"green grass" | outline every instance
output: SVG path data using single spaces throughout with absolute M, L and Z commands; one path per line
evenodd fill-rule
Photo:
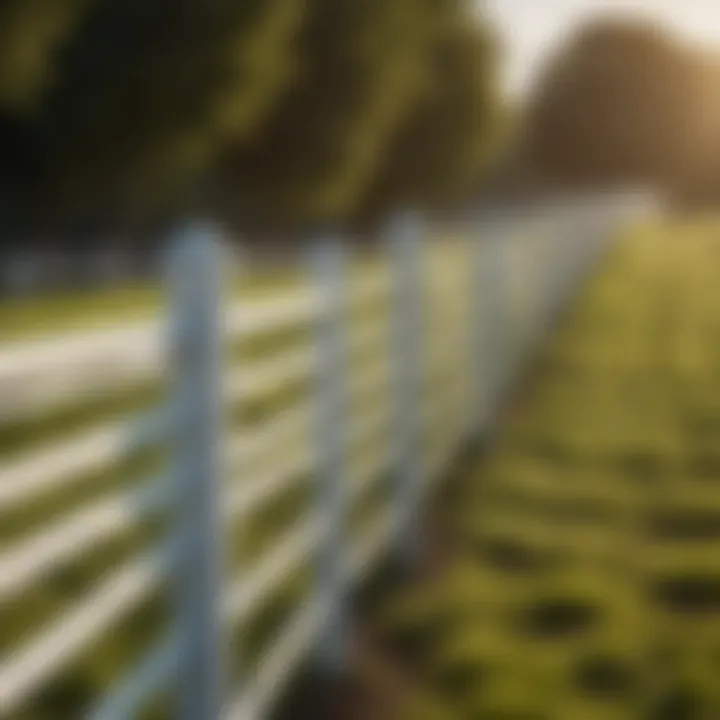
M 69 293 L 50 297 L 6 299 L 0 305 L 0 326 L 2 330 L 0 342 L 10 342 L 48 333 L 102 325 L 117 318 L 121 320 L 150 314 L 159 305 L 159 292 L 151 287 L 132 287 L 89 293 Z
M 18 714 L 18 720 L 77 720 L 164 633 L 171 615 L 168 592 L 162 591 L 79 658 Z M 88 549 L 82 559 L 54 572 L 14 602 L 0 608 L 0 661 L 52 622 L 64 610 L 80 602 L 93 586 L 138 552 L 155 544 L 168 527 L 161 519 L 151 519 L 129 535 Z M 2 341 L 21 341 L 34 335 L 131 321 L 156 313 L 162 300 L 159 290 L 138 288 L 104 294 L 0 303 L 0 322 L 4 321 Z M 34 419 L 0 426 L 0 462 L 29 454 L 50 442 L 93 428 L 104 419 L 129 417 L 161 400 L 161 387 L 146 384 L 99 397 Z M 77 480 L 70 488 L 33 501 L 18 511 L 0 514 L 0 551 L 115 490 L 135 486 L 156 474 L 163 467 L 163 453 L 150 454 Z M 312 507 L 314 477 L 299 478 L 297 486 L 241 526 L 228 531 L 227 576 L 234 578 L 240 569 L 254 566 L 281 533 L 291 528 Z M 280 621 L 299 606 L 300 600 L 310 587 L 311 572 L 305 568 L 286 581 L 271 602 L 262 608 L 237 640 L 231 659 L 234 668 L 250 665 L 279 629 Z M 229 412 L 229 427 L 235 430 L 253 428 L 310 393 L 313 387 L 306 381 L 278 388 L 252 405 L 242 404 Z M 228 362 L 269 358 L 300 347 L 312 338 L 309 326 L 271 334 L 229 347 Z M 235 294 L 241 298 L 266 296 L 302 281 L 298 274 L 248 274 Z M 387 498 L 387 486 L 381 482 L 354 514 L 353 528 L 359 527 Z M 360 310 L 354 320 L 358 325 L 387 317 L 387 304 L 382 300 Z M 353 360 L 357 371 L 382 360 L 382 350 L 366 351 Z M 387 401 L 387 393 L 379 392 L 358 402 L 367 408 Z M 228 478 L 229 484 L 253 481 L 256 469 L 246 467 L 237 478 Z M 374 273 L 377 261 L 371 258 L 361 261 L 358 274 Z M 359 456 L 384 442 L 383 432 L 357 451 Z M 146 717 L 167 718 L 167 703 L 162 703 Z
M 30 297 L 4 298 L 0 302 L 0 345 L 41 337 L 48 334 L 88 330 L 156 317 L 164 310 L 166 300 L 161 286 L 147 282 L 109 288 L 62 292 Z M 284 290 L 291 290 L 300 283 L 309 270 L 309 261 L 305 272 L 298 263 L 295 268 L 285 267 L 255 269 L 250 265 L 245 273 L 238 272 L 234 278 L 228 280 L 228 293 L 238 299 L 256 298 Z M 360 275 L 374 272 L 378 265 L 377 253 L 362 252 L 357 255 L 356 270 Z
M 441 512 L 452 550 L 444 571 L 388 601 L 381 615 L 386 641 L 399 655 L 416 691 L 409 697 L 406 720 L 616 720 L 711 720 L 720 717 L 720 448 L 720 237 L 715 226 L 699 224 L 645 230 L 616 251 L 603 275 L 593 283 L 538 363 L 530 389 L 518 402 L 491 455 L 455 488 Z
M 495 453 L 462 483 L 443 511 L 452 537 L 452 559 L 442 575 L 387 604 L 386 636 L 411 658 L 406 665 L 419 691 L 406 709 L 405 720 L 716 720 L 720 715 L 720 692 L 715 681 L 720 664 L 720 308 L 717 224 L 647 229 L 618 250 L 604 275 L 591 287 L 538 364 L 535 381 L 502 433 Z M 76 720 L 168 626 L 168 593 L 160 593 L 58 677 L 17 720 Z M 92 549 L 82 561 L 56 572 L 16 604 L 0 610 L 0 658 L 79 600 L 95 582 L 163 534 L 163 522 L 149 522 L 131 536 Z M 0 326 L 9 330 L 0 342 L 42 333 L 132 320 L 156 312 L 162 300 L 157 290 L 139 288 L 97 296 L 0 304 Z M 157 399 L 158 387 L 142 387 L 23 424 L 0 428 L 0 461 L 96 423 L 100 418 L 127 415 Z M 112 490 L 144 480 L 160 458 L 148 456 L 78 482 L 73 491 L 42 499 L 17 514 L 0 518 L 0 549 Z M 312 504 L 313 476 L 229 535 L 228 564 L 232 574 L 255 563 L 278 535 L 291 527 Z M 292 576 L 236 640 L 233 667 L 250 665 L 311 585 L 312 573 L 306 569 Z M 233 409 L 234 428 L 252 428 L 312 390 L 306 382 L 279 389 L 253 406 Z M 231 349 L 233 359 L 270 357 L 307 342 L 309 330 L 301 328 Z M 243 297 L 272 293 L 297 281 L 283 274 L 271 277 L 250 276 L 238 292 Z M 387 498 L 388 486 L 382 482 L 355 514 L 353 526 L 358 528 Z M 450 368 L 430 382 L 436 399 L 443 399 L 461 374 Z M 365 320 L 388 314 L 383 303 L 366 309 Z M 358 369 L 379 359 L 371 352 L 355 360 Z M 437 328 L 448 327 L 452 313 L 437 312 Z M 428 445 L 449 429 L 441 417 Z M 255 470 L 248 467 L 234 482 L 252 481 Z M 367 405 L 388 400 L 381 390 Z M 151 718 L 168 717 L 163 703 Z M 453 253 L 436 261 L 451 268 Z M 365 450 L 385 440 L 382 431 Z
M 162 290 L 157 286 L 146 283 L 99 290 L 75 291 L 27 298 L 23 297 L 4 299 L 0 304 L 0 345 L 40 337 L 47 334 L 107 328 L 111 324 L 133 322 L 155 317 L 163 308 L 165 301 Z M 278 270 L 251 274 L 233 284 L 231 291 L 237 298 L 250 297 L 289 288 L 300 279 L 298 275 L 287 270 Z

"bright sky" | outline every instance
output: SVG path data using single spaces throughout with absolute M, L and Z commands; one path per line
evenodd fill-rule
M 497 22 L 506 39 L 508 52 L 506 72 L 507 87 L 513 94 L 522 93 L 530 81 L 539 61 L 559 42 L 576 23 L 606 11 L 626 11 L 655 18 L 669 25 L 686 36 L 706 44 L 715 45 L 720 49 L 720 0 L 478 0 Z

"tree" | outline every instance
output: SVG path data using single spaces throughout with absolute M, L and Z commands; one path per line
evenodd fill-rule
M 60 62 L 60 79 L 46 100 L 40 120 L 41 132 L 46 144 L 46 199 L 59 216 L 81 215 L 92 207 L 118 216 L 141 215 L 186 199 L 227 143 L 251 135 L 291 76 L 289 70 L 294 64 L 291 38 L 302 18 L 303 0 L 102 0 Z
M 50 81 L 54 79 L 54 62 L 56 53 L 85 15 L 93 0 L 5 0 L 0 7 L 0 105 L 7 111 L 28 112 L 36 105 Z
M 686 134 L 686 144 L 687 150 L 672 188 L 674 198 L 678 205 L 694 207 L 718 206 L 720 202 L 720 57 L 714 53 L 703 53 L 698 59 L 698 70 L 693 90 L 697 99 L 693 106 L 693 122 Z
M 5 234 L 17 232 L 22 217 L 30 215 L 29 199 L 37 189 L 42 150 L 40 139 L 34 127 L 34 120 L 47 90 L 56 80 L 56 57 L 81 23 L 95 0 L 5 0 L 0 6 L 0 214 L 3 219 L 3 230 Z
M 479 177 L 492 156 L 504 126 L 503 109 L 496 81 L 497 47 L 485 19 L 459 11 L 438 38 L 430 57 L 430 72 L 423 92 L 395 134 L 389 146 L 380 171 L 367 195 L 362 211 L 367 218 L 378 218 L 399 206 L 419 207 L 430 210 L 447 210 L 466 199 L 477 186 Z
M 224 206 L 237 208 L 244 221 L 287 229 L 351 217 L 383 165 L 387 145 L 429 82 L 436 45 L 465 3 L 436 0 L 405 0 L 396 3 L 385 0 L 314 0 L 300 40 L 298 56 L 302 59 L 298 80 L 253 145 L 243 144 L 227 158 L 221 183 L 227 190 Z
M 352 219 L 381 178 L 401 177 L 400 164 L 411 161 L 412 143 L 427 143 L 434 128 L 442 126 L 443 134 L 432 139 L 427 168 L 436 183 L 449 183 L 436 194 L 453 195 L 475 168 L 491 102 L 485 96 L 492 63 L 484 34 L 471 14 L 477 9 L 471 0 L 109 0 L 7 0 L 0 10 L 6 34 L 18 30 L 28 45 L 10 43 L 0 50 L 0 69 L 8 68 L 8 79 L 0 80 L 0 149 L 8 159 L 2 213 L 10 206 L 34 229 L 79 231 L 122 226 L 131 231 L 184 212 L 219 211 L 246 227 L 296 229 L 320 222 Z
M 688 130 L 691 126 L 695 104 L 692 88 L 696 70 L 696 58 L 658 26 L 638 21 L 608 19 L 595 21 L 582 29 L 556 56 L 541 75 L 535 95 L 531 100 L 528 114 L 526 148 L 530 164 L 552 178 L 575 182 L 605 183 L 610 182 L 641 182 L 666 183 L 677 173 L 687 151 Z

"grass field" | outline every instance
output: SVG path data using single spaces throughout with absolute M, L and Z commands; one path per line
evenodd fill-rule
M 687 225 L 645 231 L 621 247 L 564 324 L 551 347 L 543 353 L 528 391 L 517 401 L 495 447 L 470 476 L 457 484 L 440 513 L 448 557 L 441 571 L 388 602 L 380 614 L 384 637 L 413 689 L 403 710 L 406 720 L 710 720 L 720 718 L 720 332 L 720 232 L 717 226 Z
M 720 717 L 720 459 L 720 233 L 717 223 L 649 228 L 626 240 L 565 320 L 550 347 L 542 352 L 522 395 L 515 400 L 493 451 L 461 482 L 454 483 L 440 511 L 442 570 L 385 603 L 379 619 L 387 644 L 407 680 L 403 720 L 716 720 Z M 160 592 L 119 626 L 117 633 L 92 646 L 22 711 L 17 720 L 77 720 L 167 627 L 170 616 L 168 593 Z M 166 528 L 162 520 L 152 518 L 131 533 L 90 549 L 77 561 L 47 576 L 18 602 L 0 608 L 0 659 L 49 623 L 127 559 L 159 538 Z M 139 485 L 155 474 L 163 458 L 151 454 L 81 479 L 71 489 L 0 517 L 0 551 L 118 489 Z M 44 300 L 0 307 L 14 340 L 36 332 L 137 317 L 158 310 L 158 292 L 139 289 L 110 294 L 88 316 L 86 300 L 72 298 L 51 308 Z M 0 427 L 0 462 L 95 425 L 100 417 L 126 415 L 157 399 L 158 388 L 142 388 L 20 425 Z M 228 567 L 249 567 L 312 506 L 313 474 L 301 471 L 293 490 L 229 533 Z M 252 662 L 311 585 L 308 568 L 292 575 L 235 638 L 242 654 L 231 658 L 235 666 Z M 256 428 L 312 391 L 307 379 L 232 411 L 232 428 Z M 234 359 L 258 360 L 296 348 L 308 340 L 309 327 L 233 348 Z M 388 484 L 380 482 L 358 509 L 353 525 L 357 529 L 387 498 Z M 430 383 L 438 403 L 461 373 L 452 365 Z M 264 293 L 290 280 L 255 277 L 245 291 Z M 388 400 L 381 386 L 374 394 L 356 400 L 368 409 Z M 449 328 L 459 317 L 438 305 L 438 328 Z M 383 303 L 365 309 L 363 323 L 388 316 Z M 383 427 L 356 450 L 360 456 L 383 441 Z M 357 371 L 379 360 L 372 351 L 354 360 Z M 167 718 L 163 698 L 147 717 Z M 257 476 L 256 469 L 245 467 L 233 484 Z M 309 439 L 294 436 L 283 451 Z M 438 434 L 445 422 L 438 413 Z
M 115 323 L 135 322 L 156 317 L 165 302 L 162 290 L 156 285 L 147 283 L 126 286 L 33 297 L 4 298 L 0 304 L 0 347 L 6 343 L 11 343 L 55 333 L 80 331 L 106 327 Z M 237 283 L 236 296 L 240 298 L 288 287 L 298 280 L 298 274 L 284 269 L 250 274 Z
M 27 591 L 0 606 L 0 664 L 64 613 L 79 603 L 136 554 L 156 545 L 168 529 L 163 517 L 149 517 L 130 531 L 91 547 L 44 576 Z M 21 709 L 18 720 L 79 720 L 167 630 L 172 617 L 170 594 L 162 589 L 118 625 L 116 633 L 104 635 Z M 125 489 L 138 488 L 160 475 L 165 463 L 163 452 L 147 453 L 116 466 L 82 475 L 65 488 L 0 514 L 0 553 L 14 548 L 59 522 Z M 1 339 L 13 342 L 44 332 L 59 332 L 115 322 L 131 322 L 158 311 L 162 298 L 156 289 L 112 291 L 94 301 L 91 297 L 28 301 L 0 305 L 0 320 L 7 320 L 8 333 Z M 127 418 L 161 400 L 162 390 L 153 382 L 117 391 L 25 421 L 0 424 L 0 464 L 41 452 L 49 442 L 58 442 L 93 429 L 102 419 Z M 313 473 L 299 466 L 295 485 L 238 526 L 227 527 L 226 565 L 228 586 L 241 570 L 254 569 L 261 557 L 312 509 L 314 496 Z M 248 666 L 276 635 L 281 623 L 295 611 L 310 588 L 311 569 L 306 566 L 287 577 L 271 598 L 235 633 L 230 672 L 235 679 L 239 665 Z M 257 430 L 285 410 L 311 397 L 312 378 L 302 377 L 286 386 L 272 388 L 267 394 L 229 408 L 227 432 Z M 233 344 L 228 350 L 228 364 L 266 360 L 299 349 L 312 339 L 311 328 L 303 326 Z M 301 286 L 301 275 L 255 273 L 243 282 L 236 295 L 242 298 Z M 352 523 L 353 532 L 359 531 L 385 503 L 388 489 L 383 477 L 357 506 Z M 388 323 L 387 297 L 381 297 L 359 309 L 353 320 L 353 331 Z M 353 396 L 353 418 L 362 421 L 366 413 L 387 406 L 388 399 L 381 373 L 380 384 L 369 392 Z M 381 335 L 377 335 L 382 347 L 367 349 L 352 359 L 354 379 L 375 365 L 387 364 Z M 355 449 L 356 460 L 362 461 L 369 452 L 386 451 L 381 423 Z M 282 452 L 276 461 L 310 444 L 309 426 L 283 439 Z M 263 468 L 241 467 L 236 476 L 227 478 L 228 489 L 261 478 Z M 377 258 L 359 262 L 357 280 L 371 279 L 377 275 Z M 168 705 L 162 699 L 142 717 L 168 718 Z M 435 379 L 431 385 L 448 395 L 445 379 Z M 456 253 L 443 251 L 443 263 L 451 266 Z M 446 321 L 443 302 L 437 304 L 440 324 Z M 466 356 L 458 348 L 457 358 L 462 363 Z M 445 371 L 460 377 L 453 366 Z M 454 347 L 448 338 L 447 349 Z

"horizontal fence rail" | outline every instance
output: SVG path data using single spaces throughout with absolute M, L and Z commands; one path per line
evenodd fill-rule
M 648 209 L 642 199 L 611 195 L 576 200 L 518 215 L 486 214 L 440 241 L 417 216 L 405 215 L 390 225 L 374 263 L 359 273 L 349 245 L 340 238 L 325 238 L 312 249 L 301 284 L 249 298 L 225 288 L 228 274 L 246 278 L 250 269 L 230 260 L 230 252 L 213 227 L 189 227 L 171 247 L 168 266 L 168 316 L 110 330 L 77 332 L 0 346 L 0 430 L 18 422 L 33 427 L 44 415 L 61 418 L 49 441 L 25 445 L 0 460 L 0 519 L 33 517 L 27 528 L 8 533 L 0 553 L 0 614 L 16 612 L 23 599 L 71 567 L 80 567 L 118 542 L 147 537 L 147 544 L 113 557 L 98 578 L 62 602 L 57 613 L 43 613 L 39 628 L 0 648 L 0 718 L 17 718 L 69 669 L 104 643 L 148 602 L 164 597 L 155 633 L 110 687 L 103 687 L 76 715 L 94 720 L 131 720 L 170 691 L 174 704 L 161 717 L 252 720 L 265 717 L 304 658 L 315 652 L 325 673 L 341 670 L 348 659 L 349 593 L 385 551 L 404 564 L 417 564 L 423 549 L 419 513 L 428 490 L 464 445 L 494 431 L 498 408 L 558 316 L 611 245 L 620 227 Z M 64 430 L 62 414 L 105 393 L 120 393 L 144 384 L 156 390 L 140 399 L 160 406 L 132 413 L 131 419 L 86 420 Z M 260 650 L 245 658 L 242 638 L 254 628 L 255 618 L 285 593 L 292 578 L 300 578 L 285 617 Z M 270 538 L 231 539 L 267 514 Z M 271 520 L 286 505 L 292 521 Z

